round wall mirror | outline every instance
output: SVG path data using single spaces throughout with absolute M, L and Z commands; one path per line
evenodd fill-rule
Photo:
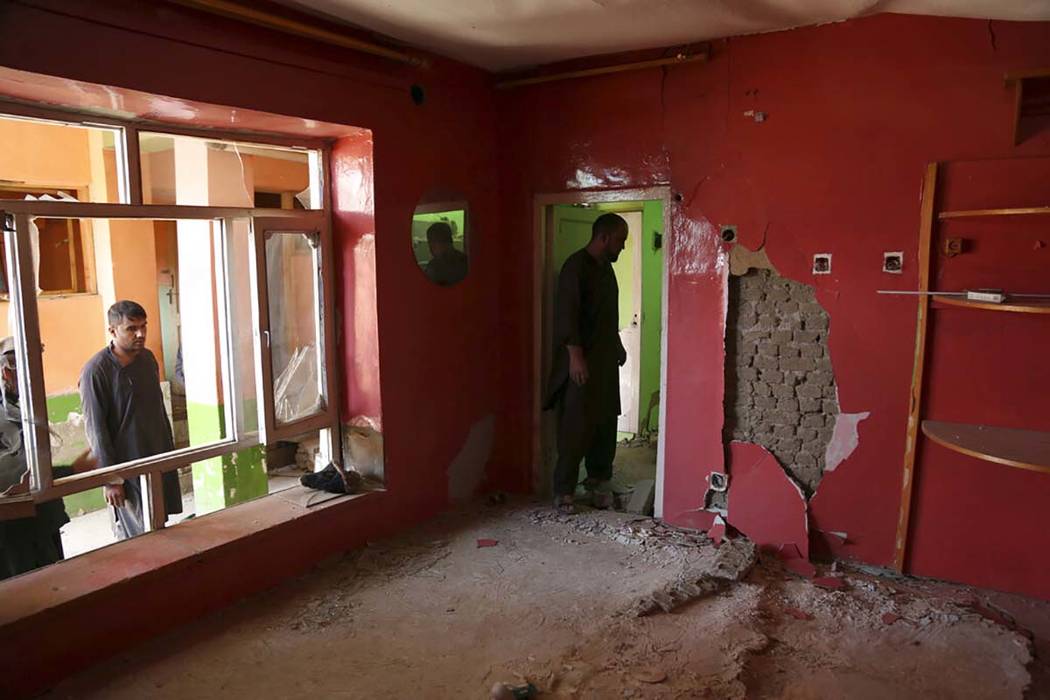
M 413 215 L 411 231 L 411 243 L 415 258 L 424 275 L 432 282 L 440 286 L 454 286 L 467 276 L 469 265 L 470 220 L 466 199 L 461 196 L 431 195 L 421 200 Z

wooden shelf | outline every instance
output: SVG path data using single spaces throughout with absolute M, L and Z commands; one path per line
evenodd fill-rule
M 922 422 L 922 432 L 935 443 L 952 450 L 976 458 L 1012 467 L 1050 474 L 1050 433 L 1044 432 L 959 423 L 953 423 L 927 420 Z
M 933 295 L 932 299 L 940 304 L 968 308 L 995 311 L 1038 314 L 1050 314 L 1050 300 L 1010 301 L 998 303 L 975 301 L 961 297 Z
M 937 215 L 938 220 L 944 220 L 960 218 L 999 216 L 1038 215 L 1050 215 L 1050 206 L 1042 206 L 1040 207 L 1014 208 L 986 209 L 970 210 L 941 211 Z

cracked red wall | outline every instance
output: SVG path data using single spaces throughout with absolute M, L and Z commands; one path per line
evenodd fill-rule
M 782 275 L 815 286 L 818 300 L 830 314 L 830 350 L 843 413 L 871 412 L 859 427 L 859 448 L 823 480 L 811 505 L 812 528 L 848 532 L 850 541 L 838 553 L 883 566 L 892 562 L 915 328 L 915 302 L 878 297 L 876 288 L 915 289 L 920 183 L 927 161 L 1050 154 L 1046 131 L 1014 149 L 1010 142 L 1013 99 L 1002 80 L 1005 70 L 1050 64 L 1050 24 L 993 22 L 994 48 L 987 21 L 881 15 L 861 20 L 715 42 L 711 61 L 510 90 L 501 98 L 504 216 L 518 237 L 529 235 L 533 193 L 562 191 L 577 183 L 592 187 L 633 187 L 668 181 L 684 197 L 676 215 L 698 223 L 738 224 L 741 242 L 753 250 L 765 242 L 770 259 Z M 926 449 L 918 499 L 913 571 L 1045 596 L 1050 589 L 1050 569 L 1042 563 L 1050 536 L 1035 526 L 1050 495 L 1050 477 L 1017 471 L 991 472 L 993 465 L 968 466 L 966 483 L 951 478 L 956 457 Z M 716 274 L 673 276 L 668 293 L 670 309 L 666 479 L 671 516 L 699 506 L 706 473 L 721 466 L 723 285 Z M 528 326 L 518 325 L 505 344 L 507 384 L 527 393 L 531 339 Z M 512 309 L 530 304 L 531 269 L 514 259 L 502 280 L 504 297 Z M 963 522 L 1008 522 L 1014 543 L 1004 549 L 995 543 L 1002 533 L 958 529 Z M 904 275 L 881 273 L 883 251 L 905 251 Z M 809 271 L 815 252 L 833 253 L 833 274 L 814 278 Z M 1003 500 L 989 499 L 983 478 L 994 478 L 1003 489 Z M 1046 409 L 1035 396 L 1017 398 L 1030 415 Z M 523 402 L 508 407 L 508 415 L 526 425 L 528 408 Z M 713 243 L 700 250 L 698 264 L 712 265 L 718 249 Z M 963 537 L 979 545 L 945 545 L 944 537 Z M 768 114 L 759 124 L 743 114 L 752 109 Z M 965 384 L 941 393 L 966 393 Z

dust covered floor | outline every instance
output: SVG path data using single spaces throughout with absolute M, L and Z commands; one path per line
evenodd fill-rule
M 564 519 L 535 504 L 501 505 L 478 504 L 440 518 L 398 540 L 369 546 L 68 680 L 52 691 L 54 697 L 159 698 L 487 698 L 493 683 L 533 681 L 547 698 L 1021 698 L 1029 682 L 1033 643 L 1023 633 L 990 619 L 970 589 L 905 579 L 886 579 L 859 572 L 840 572 L 842 589 L 828 590 L 784 572 L 776 561 L 756 560 L 753 546 L 742 537 L 715 548 L 704 536 L 680 531 L 629 514 L 591 512 Z M 1042 615 L 1047 605 L 1023 601 Z

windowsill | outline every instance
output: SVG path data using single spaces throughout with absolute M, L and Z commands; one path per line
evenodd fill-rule
M 320 511 L 355 500 L 378 497 L 386 491 L 379 490 L 350 495 L 326 494 L 299 485 L 270 495 L 123 542 L 104 547 L 0 583 L 0 629 L 67 604 L 166 567 L 195 559 L 202 555 Z

